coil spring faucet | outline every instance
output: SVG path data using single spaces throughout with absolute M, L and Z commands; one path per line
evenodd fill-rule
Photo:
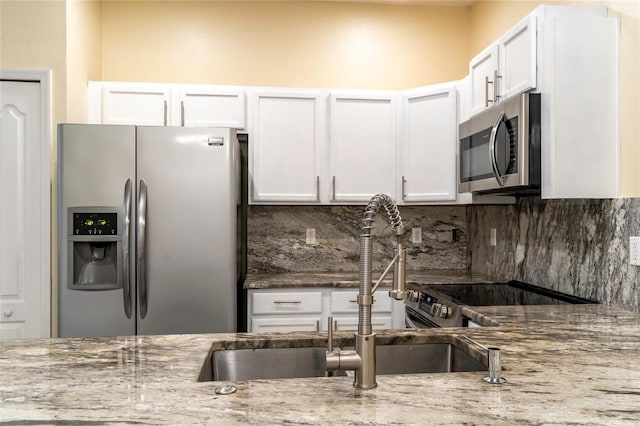
M 366 206 L 362 222 L 360 241 L 360 257 L 359 290 L 357 301 L 359 308 L 358 328 L 355 334 L 355 351 L 347 351 L 333 350 L 333 320 L 329 317 L 328 349 L 326 356 L 326 368 L 329 372 L 339 370 L 351 370 L 355 372 L 353 385 L 357 388 L 364 389 L 376 388 L 375 339 L 371 323 L 371 309 L 373 302 L 373 294 L 390 270 L 394 266 L 393 286 L 388 295 L 397 300 L 403 300 L 407 297 L 406 284 L 406 249 L 402 246 L 401 238 L 404 232 L 403 224 L 395 201 L 386 194 L 376 194 Z M 372 263 L 371 254 L 371 229 L 375 215 L 381 206 L 386 210 L 389 222 L 395 231 L 397 246 L 395 252 L 395 256 L 375 284 L 372 287 L 371 274 Z

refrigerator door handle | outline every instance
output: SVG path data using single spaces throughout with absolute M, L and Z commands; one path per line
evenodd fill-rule
M 146 265 L 146 226 L 147 192 L 147 186 L 145 181 L 141 178 L 139 189 L 138 212 L 137 254 L 137 280 L 139 295 L 139 301 L 140 317 L 145 318 L 147 311 L 147 288 Z
M 132 312 L 130 274 L 130 243 L 131 221 L 132 188 L 131 179 L 127 179 L 124 190 L 124 201 L 123 205 L 124 217 L 123 248 L 123 284 L 124 308 L 127 318 L 131 318 Z

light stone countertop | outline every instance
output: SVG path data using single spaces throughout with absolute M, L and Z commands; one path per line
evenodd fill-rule
M 477 313 L 494 319 L 500 326 L 469 329 L 439 329 L 378 332 L 378 344 L 454 341 L 464 346 L 466 334 L 484 346 L 500 346 L 507 384 L 490 386 L 482 381 L 483 372 L 378 376 L 378 387 L 368 391 L 355 390 L 349 377 L 243 381 L 234 383 L 238 389 L 234 395 L 218 396 L 213 390 L 223 382 L 197 382 L 208 351 L 223 348 L 324 345 L 327 333 L 173 335 L 106 338 L 8 340 L 0 341 L 0 424 L 309 424 L 509 424 L 528 425 L 551 424 L 639 424 L 640 417 L 640 315 L 602 305 L 566 305 L 562 306 L 523 306 L 473 308 Z M 348 343 L 352 333 L 336 333 L 338 345 Z
M 341 288 L 359 287 L 359 271 L 330 273 L 329 272 L 305 272 L 268 273 L 260 274 L 250 274 L 246 277 L 244 287 L 248 289 L 295 288 L 331 287 Z M 467 284 L 501 282 L 494 279 L 479 275 L 473 275 L 461 270 L 406 270 L 407 284 L 411 285 L 430 284 L 447 284 L 460 283 Z M 392 273 L 390 272 L 384 282 L 391 282 Z M 373 272 L 374 283 L 381 272 Z

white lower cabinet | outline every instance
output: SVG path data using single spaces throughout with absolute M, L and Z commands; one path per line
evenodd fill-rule
M 358 321 L 358 311 L 357 298 L 358 290 L 325 287 L 310 289 L 262 289 L 248 290 L 248 316 L 249 332 L 267 332 L 326 331 L 328 327 L 328 316 L 334 316 L 334 329 L 340 331 L 357 329 Z M 384 329 L 404 328 L 404 305 L 402 301 L 395 301 L 388 296 L 388 289 L 379 289 L 374 295 L 374 303 L 372 307 L 372 320 L 373 330 Z
M 321 318 L 323 311 L 323 291 L 287 291 L 257 290 L 249 292 L 249 332 L 282 332 L 305 331 L 319 331 Z

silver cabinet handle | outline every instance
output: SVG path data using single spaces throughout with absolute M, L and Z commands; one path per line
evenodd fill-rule
M 6 309 L 3 313 L 4 317 L 7 317 L 8 318 L 12 316 L 13 314 L 13 313 L 12 309 Z
M 320 322 L 318 319 L 316 322 L 316 331 L 320 331 Z
M 333 318 L 332 316 L 328 316 L 328 349 L 327 347 L 328 352 L 333 352 L 333 324 Z
M 276 300 L 272 302 L 275 304 L 300 304 L 303 302 L 299 301 L 290 301 L 280 300 Z
M 137 268 L 137 279 L 139 291 L 140 304 L 140 314 L 141 318 L 145 318 L 148 306 L 147 293 L 146 259 L 146 231 L 147 209 L 147 186 L 145 181 L 141 178 L 139 189 L 138 212 L 138 225 L 137 248 L 137 259 L 138 263 Z
M 500 79 L 503 77 L 499 75 L 497 70 L 494 70 L 494 97 L 493 102 L 496 103 L 497 103 L 499 97 L 500 98 L 502 97 L 497 94 L 498 92 L 498 79 Z
M 168 101 L 164 100 L 164 115 L 163 120 L 164 126 L 167 126 L 168 110 L 167 102 Z
M 131 215 L 132 193 L 132 183 L 130 178 L 125 182 L 123 209 L 124 218 L 123 245 L 123 286 L 124 308 L 127 318 L 131 318 L 132 312 L 130 277 L 130 249 Z
M 501 175 L 497 165 L 497 159 L 496 144 L 497 132 L 499 127 L 502 123 L 504 121 L 505 115 L 504 111 L 501 111 L 492 129 L 490 136 L 489 144 L 489 148 L 490 160 L 494 175 L 498 183 L 501 187 L 505 185 L 504 179 Z
M 485 76 L 485 107 L 489 107 L 489 103 L 495 103 L 495 94 L 496 90 L 495 88 L 494 81 L 490 81 L 488 76 Z M 490 99 L 489 98 L 488 92 L 489 84 L 494 85 L 494 100 Z
M 336 199 L 336 177 L 334 176 L 332 176 L 332 194 L 331 201 L 335 201 Z
M 489 78 L 488 76 L 485 76 L 485 107 L 488 107 L 489 103 L 488 91 L 488 87 L 490 83 Z
M 405 190 L 406 184 L 407 180 L 406 182 L 405 176 L 402 176 L 402 185 L 401 189 L 402 197 L 403 202 L 406 198 L 406 194 Z
M 351 300 L 351 299 L 347 301 L 350 303 L 357 303 L 357 300 L 355 299 Z
M 320 176 L 317 176 L 316 179 L 316 201 L 320 202 Z
M 184 101 L 181 101 L 181 126 L 184 127 L 185 125 L 185 112 Z

